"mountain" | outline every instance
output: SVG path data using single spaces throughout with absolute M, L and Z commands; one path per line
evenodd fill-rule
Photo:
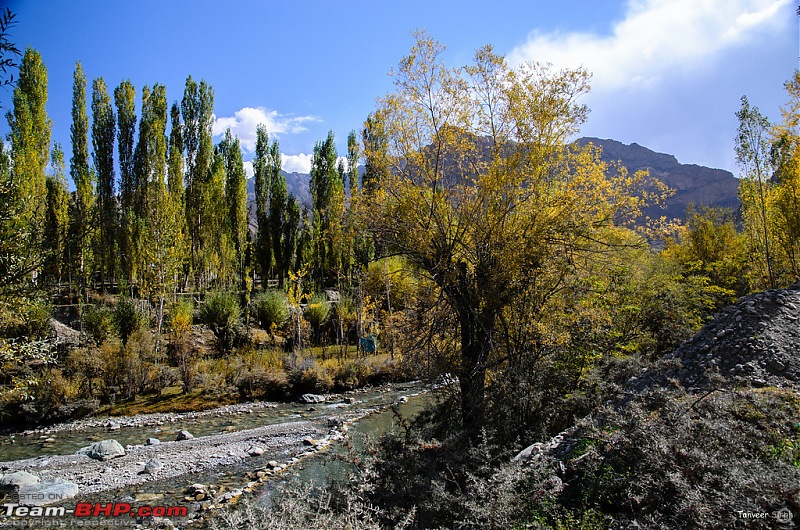
M 667 200 L 666 208 L 651 207 L 645 210 L 645 215 L 655 218 L 662 216 L 669 218 L 683 218 L 689 204 L 727 207 L 737 211 L 739 207 L 738 188 L 739 181 L 731 172 L 692 164 L 682 164 L 672 155 L 655 152 L 636 143 L 627 145 L 615 140 L 586 137 L 578 139 L 576 143 L 583 146 L 589 143 L 602 147 L 602 160 L 606 162 L 618 161 L 631 172 L 643 169 L 649 170 L 650 175 L 658 179 L 676 192 Z
M 643 169 L 649 170 L 651 176 L 657 178 L 676 192 L 667 200 L 666 208 L 652 207 L 645 210 L 645 215 L 654 218 L 662 217 L 682 219 L 689 204 L 727 207 L 737 211 L 739 207 L 738 190 L 738 180 L 728 171 L 691 164 L 681 164 L 673 155 L 655 152 L 636 143 L 628 145 L 615 140 L 584 137 L 575 142 L 582 146 L 590 143 L 602 147 L 602 160 L 606 162 L 619 162 L 631 172 Z M 286 178 L 288 191 L 296 196 L 302 204 L 311 207 L 311 200 L 308 174 L 295 172 L 289 173 L 280 171 Z M 247 181 L 248 202 L 252 202 L 255 198 L 253 177 Z M 363 175 L 363 167 L 359 165 L 359 173 Z M 251 209 L 254 217 L 255 206 L 251 205 Z
M 311 208 L 311 198 L 309 185 L 310 179 L 310 174 L 293 172 L 289 174 L 281 169 L 281 173 L 286 179 L 288 192 L 294 194 L 301 204 Z M 246 183 L 247 189 L 247 194 L 248 202 L 255 201 L 255 178 L 249 178 Z

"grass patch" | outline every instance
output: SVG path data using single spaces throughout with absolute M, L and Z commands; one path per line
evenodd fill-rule
M 241 401 L 236 394 L 219 394 L 211 395 L 206 392 L 199 390 L 188 393 L 182 393 L 180 385 L 165 389 L 161 396 L 148 396 L 138 397 L 132 401 L 108 406 L 101 409 L 101 414 L 106 414 L 110 416 L 130 416 L 142 414 L 173 412 L 188 412 L 205 410 Z

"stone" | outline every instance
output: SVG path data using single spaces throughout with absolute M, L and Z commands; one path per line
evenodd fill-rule
M 152 459 L 146 463 L 144 468 L 144 472 L 148 474 L 154 474 L 163 469 L 163 465 L 158 459 Z
M 113 439 L 109 439 L 94 443 L 89 446 L 80 449 L 75 453 L 85 455 L 93 459 L 105 461 L 116 457 L 123 456 L 126 454 L 125 450 L 120 443 Z
M 273 460 L 268 462 L 268 467 L 273 468 L 273 469 L 279 467 L 279 465 L 277 461 L 276 461 Z
M 310 404 L 321 403 L 325 402 L 326 400 L 325 396 L 320 395 L 316 394 L 303 394 L 301 397 L 301 402 Z
M 177 437 L 176 436 L 176 441 L 182 441 L 187 440 L 195 438 L 194 437 L 190 432 L 185 430 L 181 430 L 180 432 L 179 430 Z
M 156 445 L 160 444 L 161 442 L 159 439 L 155 438 L 148 438 L 145 443 L 145 444 L 149 446 Z
M 76 496 L 79 492 L 79 485 L 63 479 L 50 479 L 26 486 L 20 487 L 17 493 L 19 500 L 19 504 L 36 506 L 58 502 Z
M 247 453 L 251 456 L 259 456 L 264 454 L 264 450 L 260 447 L 256 446 L 251 446 L 247 451 Z
M 786 364 L 782 362 L 782 361 L 774 357 L 769 359 L 768 366 L 772 369 L 779 372 L 783 372 L 786 368 Z
M 24 471 L 17 471 L 0 477 L 0 493 L 5 493 L 12 494 L 17 492 L 22 487 L 34 485 L 40 481 L 39 477 Z

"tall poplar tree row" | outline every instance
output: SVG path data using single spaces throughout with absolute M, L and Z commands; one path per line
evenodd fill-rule
M 136 122 L 135 105 L 135 89 L 130 81 L 124 80 L 114 91 L 114 97 L 117 113 L 118 133 L 117 137 L 118 151 L 118 164 L 120 175 L 119 197 L 121 220 L 118 240 L 120 254 L 119 259 L 120 271 L 126 282 L 132 279 L 134 263 L 136 260 L 133 237 L 135 221 L 133 204 L 134 196 L 133 167 L 134 142 Z
M 116 195 L 114 188 L 114 160 L 115 120 L 112 103 L 104 81 L 101 77 L 93 81 L 92 106 L 92 138 L 94 167 L 97 178 L 96 218 L 97 222 L 97 244 L 95 253 L 101 276 L 101 280 L 104 289 L 107 280 L 116 276 L 117 228 L 118 223 Z
M 88 129 L 88 119 L 86 111 L 86 79 L 81 64 L 77 61 L 73 78 L 72 120 L 71 130 L 72 154 L 70 162 L 70 174 L 76 188 L 75 199 L 72 206 L 70 240 L 72 244 L 71 252 L 73 261 L 73 269 L 79 281 L 81 289 L 85 289 L 91 269 L 92 256 L 91 251 L 91 241 L 93 225 L 92 220 L 94 205 L 94 182 L 89 168 Z

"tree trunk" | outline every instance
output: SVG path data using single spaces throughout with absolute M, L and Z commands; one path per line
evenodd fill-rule
M 462 421 L 464 429 L 471 441 L 476 444 L 479 439 L 481 431 L 485 424 L 485 386 L 486 364 L 490 343 L 491 319 L 478 317 L 473 308 L 468 307 L 458 311 L 461 330 L 461 367 L 459 378 L 461 397 Z

